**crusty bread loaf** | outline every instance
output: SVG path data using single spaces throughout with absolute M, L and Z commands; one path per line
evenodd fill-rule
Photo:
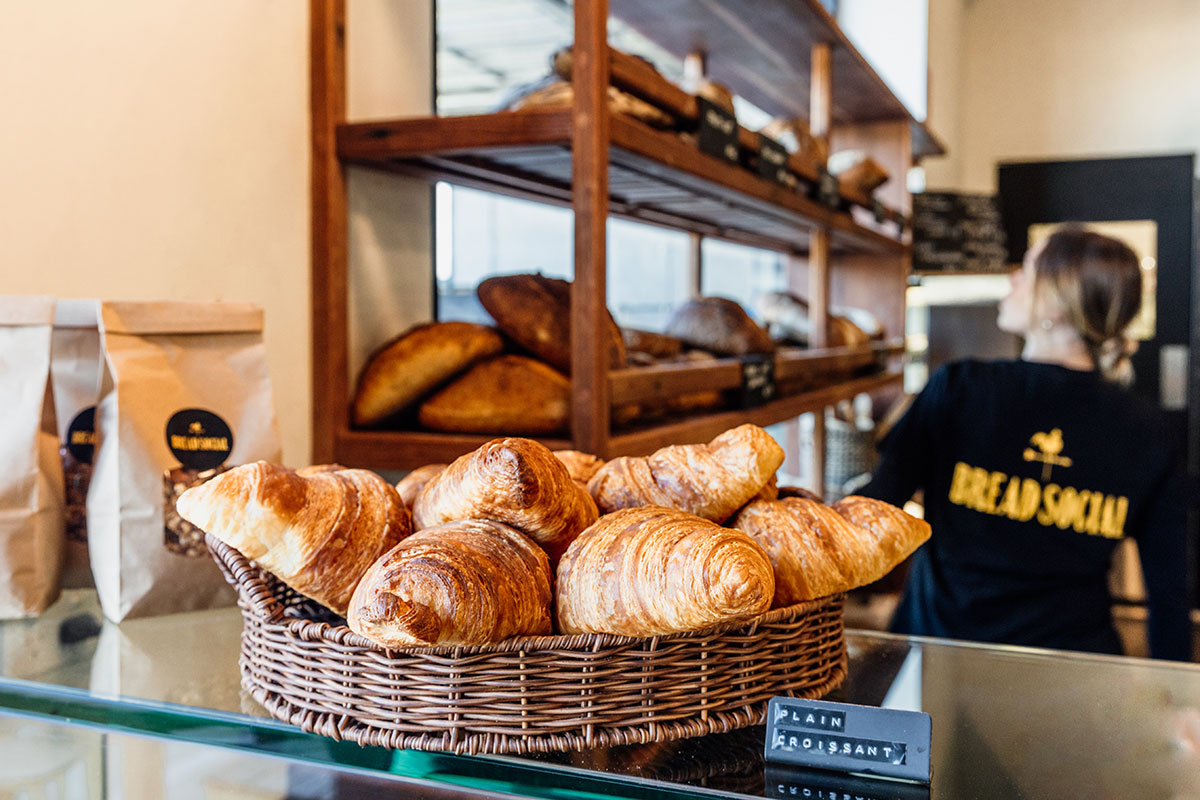
M 606 633 L 634 636 L 651 636 L 698 629 L 753 616 L 768 610 L 774 591 L 774 576 L 766 553 L 745 534 L 680 511 L 655 507 L 625 509 L 601 518 L 574 541 L 558 565 L 556 595 L 559 630 L 564 633 Z
M 504 438 L 490 441 L 476 450 L 457 459 L 422 489 L 413 505 L 414 525 L 418 530 L 461 519 L 491 519 L 511 525 L 529 536 L 546 550 L 554 563 L 577 534 L 597 519 L 598 513 L 594 502 L 586 490 L 572 479 L 566 467 L 544 446 L 532 439 Z
M 622 336 L 628 353 L 638 352 L 646 354 L 658 359 L 670 359 L 680 356 L 683 351 L 684 343 L 681 339 L 663 334 L 629 328 L 621 328 Z
M 667 326 L 666 333 L 681 340 L 694 347 L 714 353 L 733 356 L 756 353 L 769 354 L 773 352 L 774 346 L 767 332 L 751 319 L 742 307 L 734 301 L 719 297 L 706 297 L 689 301 L 675 311 Z
M 518 635 L 550 634 L 551 570 L 546 554 L 522 533 L 502 523 L 484 520 L 462 520 L 426 529 L 410 536 L 374 563 L 360 582 L 349 605 L 348 624 L 353 631 L 385 647 L 488 644 Z
M 570 382 L 566 377 L 546 364 L 524 356 L 505 355 L 479 363 L 423 403 L 418 412 L 419 421 L 425 427 L 439 431 L 493 434 L 540 435 L 566 432 L 570 418 Z
M 495 330 L 486 326 L 460 322 L 443 322 L 416 326 L 385 345 L 372 356 L 360 376 L 353 404 L 353 418 L 356 425 L 370 425 L 406 408 L 440 385 L 478 361 L 498 354 L 503 348 L 503 340 Z
M 570 336 L 570 300 L 572 283 L 536 274 L 518 274 L 488 278 L 477 286 L 477 297 L 504 334 L 540 359 L 567 375 L 571 373 Z M 610 315 L 606 315 L 609 367 L 615 369 L 626 366 L 625 348 L 620 331 Z
M 609 513 L 624 508 L 655 506 L 679 509 L 716 522 L 723 521 L 761 490 L 785 459 L 783 450 L 767 432 L 756 425 L 745 424 L 724 432 L 707 444 L 666 446 L 647 457 L 619 457 L 609 461 L 589 482 L 588 488 L 602 513 Z
M 185 519 L 257 562 L 293 589 L 344 615 L 355 586 L 372 563 L 411 532 L 410 514 L 394 488 L 375 473 L 364 470 L 316 467 L 297 472 L 261 461 L 231 469 L 184 493 L 177 502 L 177 510 Z

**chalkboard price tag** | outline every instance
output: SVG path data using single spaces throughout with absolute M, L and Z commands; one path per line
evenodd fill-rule
M 816 199 L 821 203 L 831 208 L 838 208 L 841 200 L 838 179 L 823 166 L 818 166 L 818 178 L 816 186 Z
M 930 748 L 931 742 L 931 719 L 929 714 L 824 701 L 816 701 L 775 697 L 769 703 L 765 748 L 765 760 L 806 767 L 916 781 L 929 784 L 931 776 Z
M 760 406 L 774 399 L 776 395 L 774 360 L 772 355 L 755 354 L 741 357 L 742 371 L 741 408 L 751 408 Z
M 859 776 L 837 774 L 825 771 L 795 768 L 768 764 L 764 770 L 764 796 L 770 798 L 819 798 L 865 800 L 930 800 L 930 786 L 887 779 L 876 779 Z
M 759 141 L 759 154 L 758 171 L 761 177 L 782 185 L 787 185 L 788 172 L 787 167 L 789 155 L 786 149 L 777 142 L 760 134 Z
M 700 117 L 699 134 L 699 148 L 702 152 L 733 164 L 739 164 L 738 137 L 738 129 L 734 115 L 703 97 L 697 97 Z
M 883 224 L 887 219 L 888 213 L 886 208 L 879 199 L 872 198 L 872 210 L 876 224 Z

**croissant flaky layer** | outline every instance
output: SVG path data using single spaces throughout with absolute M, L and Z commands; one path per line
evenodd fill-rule
M 558 565 L 556 598 L 559 630 L 563 633 L 608 633 L 633 636 L 650 636 L 698 629 L 753 616 L 769 609 L 774 592 L 774 578 L 768 555 L 747 535 L 681 511 L 657 506 L 622 510 L 602 517 L 575 540 Z
M 464 520 L 422 530 L 392 549 L 370 568 L 353 595 L 347 621 L 351 629 L 385 647 L 493 643 L 512 636 L 550 634 L 551 570 L 545 552 L 517 530 L 492 520 Z
M 929 537 L 929 525 L 880 500 L 852 496 L 831 507 L 809 499 L 789 497 L 781 500 L 755 500 L 742 509 L 733 522 L 734 527 L 747 533 L 766 551 L 774 568 L 776 585 L 773 607 L 781 607 L 866 585 L 884 576 Z
M 449 465 L 442 463 L 435 463 L 425 465 L 411 471 L 395 484 L 397 491 L 407 507 L 411 511 L 416 498 L 420 491 L 431 480 L 443 471 Z
M 588 483 L 588 488 L 602 513 L 642 506 L 656 506 L 679 509 L 716 522 L 723 521 L 760 491 L 769 481 L 784 460 L 784 452 L 775 440 L 760 426 L 744 424 L 723 433 L 707 444 L 667 446 L 646 457 L 620 457 L 608 462 Z
M 344 615 L 356 584 L 373 562 L 411 532 L 410 514 L 393 487 L 373 472 L 330 465 L 313 467 L 298 472 L 262 461 L 234 468 L 181 495 L 176 508 L 184 518 L 260 564 L 293 589 Z
M 572 479 L 566 467 L 546 447 L 532 440 L 520 438 L 503 438 L 490 441 L 473 452 L 459 458 L 426 484 L 417 496 L 413 507 L 414 523 L 418 530 L 462 519 L 492 519 L 517 528 L 543 547 L 555 562 L 574 538 L 598 517 L 597 507 L 586 490 Z

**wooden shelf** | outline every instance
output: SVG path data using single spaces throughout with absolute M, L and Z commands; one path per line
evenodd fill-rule
M 667 422 L 618 433 L 612 437 L 606 457 L 647 453 L 669 444 L 708 441 L 727 429 L 746 422 L 762 425 L 770 425 L 900 381 L 901 373 L 893 370 L 848 380 L 810 391 L 785 397 L 755 408 L 729 410 L 675 419 Z M 496 437 L 489 435 L 471 435 L 408 431 L 341 430 L 336 436 L 336 461 L 352 464 L 370 464 L 373 468 L 405 470 L 431 463 L 447 463 Z M 570 449 L 574 445 L 566 438 L 537 438 L 550 449 Z M 833 347 L 829 352 L 816 354 L 813 360 L 845 357 Z M 613 383 L 622 381 L 618 373 L 613 373 Z
M 832 120 L 834 125 L 904 119 L 910 123 L 914 158 L 945 153 L 944 146 L 923 123 L 917 121 L 865 59 L 860 55 L 818 0 L 760 0 L 752 4 L 737 0 L 610 0 L 611 13 L 681 60 L 692 52 L 704 52 L 707 75 L 774 116 L 808 118 L 812 76 L 808 54 L 817 43 L 833 46 Z
M 776 250 L 805 254 L 814 227 L 829 227 L 836 252 L 905 254 L 909 246 L 888 233 L 856 223 L 849 213 L 832 210 L 788 188 L 770 182 L 741 167 L 710 157 L 671 133 L 654 130 L 631 118 L 615 114 L 611 119 L 611 146 L 609 152 L 609 213 L 616 216 Z M 572 204 L 571 110 L 543 109 L 474 116 L 393 120 L 338 125 L 337 152 L 345 162 L 562 205 Z

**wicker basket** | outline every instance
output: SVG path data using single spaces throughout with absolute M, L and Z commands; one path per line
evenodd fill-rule
M 276 718 L 336 739 L 383 747 L 468 753 L 530 753 L 657 742 L 732 730 L 764 722 L 768 699 L 779 694 L 816 698 L 839 686 L 846 675 L 841 594 L 772 611 L 753 620 L 697 632 L 649 638 L 602 635 L 518 637 L 493 645 L 385 650 L 349 630 L 340 619 L 296 593 L 229 546 L 208 535 L 207 544 L 228 580 L 237 588 L 244 621 L 240 662 L 243 687 Z

